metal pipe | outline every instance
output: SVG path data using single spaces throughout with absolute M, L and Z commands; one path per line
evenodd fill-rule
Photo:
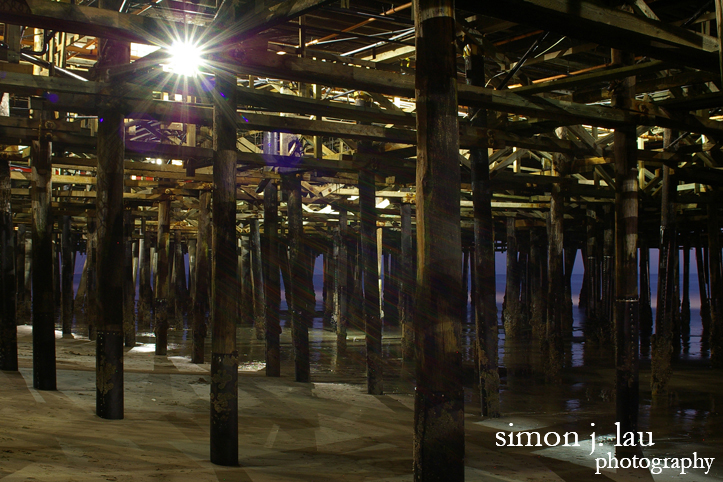
M 694 22 L 708 9 L 710 5 L 715 1 L 711 0 L 704 4 L 688 19 L 681 25 L 682 28 L 686 28 Z
M 356 90 L 349 90 L 333 96 L 327 97 L 323 100 L 332 100 L 342 96 L 350 94 L 354 92 L 356 92 Z
M 405 30 L 397 30 L 395 31 L 387 32 L 365 35 L 353 34 L 349 34 L 353 36 L 339 39 L 335 39 L 322 42 L 315 42 L 314 46 L 315 45 L 321 45 L 341 42 L 353 40 L 357 40 L 361 38 L 374 38 L 384 36 L 384 35 L 395 34 L 403 32 Z M 403 42 L 397 42 L 400 43 L 405 43 Z
M 546 39 L 549 34 L 549 31 L 542 33 L 535 41 L 525 53 L 522 57 L 508 73 L 496 90 L 501 90 L 505 88 L 507 84 L 513 77 L 519 69 L 523 66 L 526 61 L 535 51 L 542 42 Z
M 378 16 L 371 14 L 364 14 L 357 12 L 352 12 L 364 16 L 373 17 L 351 26 L 342 30 L 342 32 L 348 32 L 368 24 L 378 19 L 394 21 L 391 19 L 384 18 L 385 15 L 391 15 L 409 7 L 413 4 L 410 1 L 409 3 L 393 8 L 384 12 L 382 16 Z M 317 40 L 320 42 L 336 38 L 337 34 L 332 34 Z M 350 13 L 348 10 L 340 9 L 338 11 L 345 13 Z M 314 41 L 313 41 L 306 44 L 306 46 L 313 45 Z
M 357 33 L 341 32 L 337 30 L 318 27 L 306 26 L 307 32 L 319 31 L 325 33 L 333 32 L 338 34 L 345 35 L 345 37 L 338 39 L 322 42 L 315 42 L 314 45 L 317 45 L 356 39 L 376 39 L 388 35 L 398 34 L 409 30 L 410 29 L 399 30 L 387 32 L 383 32 L 374 34 L 361 34 Z M 388 38 L 387 41 L 407 45 L 415 45 L 411 43 L 400 41 L 394 41 Z
M 72 78 L 83 81 L 89 81 L 85 78 L 68 70 L 54 65 L 50 63 L 23 52 L 19 55 L 29 62 L 44 68 L 49 69 L 51 65 L 53 65 L 55 71 L 65 75 Z
M 375 48 L 386 44 L 390 41 L 398 40 L 409 35 L 414 32 L 414 28 L 412 28 L 403 33 L 395 36 L 385 41 L 381 41 L 374 44 L 350 51 L 351 52 L 342 53 L 341 56 L 351 56 L 355 54 Z

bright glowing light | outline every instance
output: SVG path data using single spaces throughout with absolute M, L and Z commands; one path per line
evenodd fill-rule
M 381 209 L 383 209 L 389 206 L 390 205 L 390 201 L 388 199 L 384 199 L 376 205 L 376 208 Z
M 189 77 L 194 77 L 198 75 L 199 69 L 203 64 L 202 54 L 203 55 L 202 49 L 197 45 L 191 42 L 175 41 L 168 50 L 170 57 L 168 62 L 165 66 L 164 70 L 170 72 Z

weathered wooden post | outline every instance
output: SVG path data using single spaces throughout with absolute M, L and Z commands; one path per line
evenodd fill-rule
M 639 316 L 640 332 L 640 347 L 641 355 L 645 356 L 649 356 L 653 322 L 651 303 L 650 276 L 649 247 L 641 236 L 639 243 L 640 245 L 640 259 L 639 263 L 640 267 L 640 312 Z
M 470 149 L 470 157 L 474 211 L 474 234 L 473 279 L 472 302 L 475 309 L 476 351 L 476 359 L 479 381 L 481 411 L 483 416 L 500 417 L 499 393 L 498 352 L 498 328 L 496 298 L 494 252 L 494 230 L 491 207 L 492 192 L 489 173 L 489 156 L 487 147 Z M 465 52 L 466 83 L 483 87 L 485 83 L 484 56 L 475 45 L 467 45 Z M 487 110 L 477 110 L 469 113 L 474 127 L 487 128 Z
M 123 272 L 123 296 L 124 300 L 123 309 L 123 324 L 124 344 L 127 348 L 135 346 L 136 330 L 135 291 L 135 279 L 133 276 L 133 236 L 134 224 L 131 210 L 127 209 L 123 214 L 123 220 L 124 250 L 125 254 Z
M 690 233 L 686 231 L 683 242 L 683 286 L 682 303 L 680 316 L 681 333 L 683 344 L 683 348 L 685 353 L 689 352 L 691 314 L 690 307 Z
M 611 220 L 611 215 L 612 207 L 608 205 L 603 206 L 604 222 L 602 250 L 601 279 L 601 292 L 599 318 L 600 323 L 602 327 L 605 339 L 612 339 L 613 325 L 613 309 L 615 294 L 615 289 L 614 285 L 615 281 L 614 269 L 615 263 L 615 247 L 614 224 Z
M 183 252 L 183 245 L 180 231 L 176 230 L 174 234 L 173 276 L 172 283 L 175 320 L 175 325 L 178 329 L 182 329 L 184 324 L 184 315 L 186 303 L 186 290 L 185 267 L 185 260 Z
M 258 218 L 250 220 L 251 261 L 253 278 L 254 310 L 254 326 L 257 340 L 264 340 L 266 331 L 265 326 L 266 308 L 265 304 L 261 241 L 260 230 L 260 220 Z
M 210 271 L 209 248 L 212 239 L 210 213 L 211 209 L 211 199 L 212 195 L 210 191 L 201 191 L 199 197 L 198 234 L 197 235 L 194 273 L 193 312 L 193 336 L 192 363 L 204 363 L 204 349 L 207 332 L 207 319 L 209 308 L 209 279 Z
M 588 320 L 596 320 L 599 316 L 598 309 L 600 293 L 599 260 L 597 255 L 598 251 L 597 226 L 597 213 L 595 209 L 588 208 L 586 221 L 586 249 L 585 282 L 587 289 L 585 298 L 586 302 L 586 315 Z
M 158 220 L 157 243 L 156 253 L 157 257 L 156 284 L 154 308 L 155 318 L 154 331 L 156 338 L 155 355 L 166 355 L 168 343 L 169 315 L 170 274 L 169 261 L 170 245 L 170 216 L 171 214 L 170 199 L 166 199 L 158 202 Z
M 558 376 L 563 364 L 564 345 L 563 340 L 563 328 L 565 304 L 564 289 L 564 228 L 563 224 L 564 212 L 564 198 L 560 183 L 555 183 L 551 189 L 551 194 L 548 230 L 548 262 L 549 272 L 546 336 L 544 344 L 548 357 L 546 375 L 553 379 Z M 560 177 L 564 176 L 570 161 L 563 154 L 555 154 L 552 161 L 553 172 Z M 560 127 L 557 131 L 557 136 L 562 139 L 567 139 L 567 130 Z
M 334 291 L 336 328 L 337 338 L 337 355 L 345 355 L 347 343 L 348 313 L 348 258 L 347 249 L 348 217 L 346 209 L 340 208 L 339 215 L 339 224 L 334 233 L 334 246 L 336 256 L 334 278 Z
M 378 395 L 383 394 L 382 333 L 379 278 L 379 274 L 376 218 L 376 191 L 374 170 L 369 165 L 359 171 L 358 178 L 360 221 L 361 255 L 361 266 L 363 281 L 363 300 L 362 309 L 366 346 L 367 380 L 367 390 L 369 394 Z M 359 141 L 357 145 L 357 156 L 360 157 L 373 151 L 370 141 Z M 370 105 L 370 100 L 361 95 L 356 100 L 356 106 L 362 108 Z
M 15 271 L 16 281 L 16 316 L 22 318 L 30 313 L 26 308 L 26 303 L 30 301 L 25 299 L 25 268 L 26 246 L 27 229 L 25 224 L 18 224 L 15 241 L 16 253 Z
M 322 253 L 323 261 L 323 280 L 322 299 L 323 313 L 322 326 L 330 326 L 333 319 L 334 307 L 334 277 L 336 257 L 334 255 L 333 240 L 331 244 L 327 242 Z M 330 235 L 329 237 L 333 239 L 335 228 L 328 224 L 327 229 Z
M 96 357 L 96 414 L 101 418 L 122 419 L 124 415 L 123 376 L 124 288 L 124 267 L 127 262 L 124 241 L 123 196 L 124 182 L 125 126 L 119 95 L 117 99 L 102 107 L 99 115 L 97 151 L 98 162 L 96 207 L 98 224 L 97 235 L 97 316 L 95 320 L 97 328 Z M 101 39 L 99 53 L 99 75 L 115 90 L 115 86 L 106 69 L 111 67 L 130 63 L 130 43 L 113 40 Z M 121 2 L 114 0 L 100 0 L 98 7 L 118 11 Z
M 252 272 L 251 265 L 251 247 L 250 236 L 241 235 L 238 243 L 240 252 L 239 256 L 241 259 L 241 269 L 239 282 L 241 294 L 241 298 L 239 302 L 239 309 L 242 312 L 238 323 L 251 326 L 253 324 L 254 304 L 254 298 Z
M 614 134 L 614 150 L 616 171 L 615 228 L 615 290 L 616 294 L 615 311 L 616 381 L 616 421 L 620 423 L 620 432 L 625 433 L 637 430 L 639 402 L 639 379 L 638 316 L 639 312 L 637 252 L 638 211 L 637 152 L 636 126 L 616 127 Z M 635 77 L 628 77 L 620 82 L 612 97 L 612 106 L 629 110 L 633 98 Z M 617 50 L 612 50 L 612 62 L 617 65 L 629 65 L 632 60 L 630 55 Z
M 522 336 L 522 314 L 520 306 L 520 277 L 518 261 L 518 250 L 514 217 L 510 216 L 506 218 L 507 234 L 507 252 L 506 256 L 507 262 L 506 287 L 505 294 L 505 302 L 503 315 L 506 339 L 514 339 Z
M 663 180 L 661 192 L 661 209 L 657 304 L 655 324 L 656 332 L 652 337 L 651 378 L 651 390 L 655 401 L 667 401 L 667 387 L 672 374 L 672 339 L 674 311 L 676 307 L 673 300 L 674 294 L 674 265 L 676 257 L 674 252 L 677 248 L 673 203 L 675 198 L 675 183 L 668 166 L 663 166 Z M 664 129 L 664 147 L 668 146 L 671 141 L 672 133 L 670 129 Z
M 530 230 L 530 251 L 531 307 L 530 322 L 532 337 L 539 340 L 543 339 L 546 330 L 547 308 L 547 269 L 543 269 L 547 266 L 547 247 L 546 237 L 543 233 L 543 228 L 534 225 Z
M 98 287 L 97 278 L 97 257 L 98 253 L 97 244 L 97 231 L 96 227 L 97 223 L 95 218 L 89 218 L 87 222 L 88 239 L 87 242 L 87 256 L 86 265 L 87 269 L 86 290 L 86 300 L 85 311 L 86 321 L 88 325 L 88 336 L 90 340 L 96 340 L 97 328 L 96 324 Z
M 151 285 L 151 241 L 146 229 L 146 218 L 141 218 L 141 236 L 139 250 L 139 287 L 138 312 L 140 325 L 145 329 L 150 327 L 152 317 L 153 293 Z
M 266 361 L 266 376 L 280 377 L 280 335 L 281 331 L 280 324 L 280 281 L 279 250 L 281 245 L 279 238 L 278 193 L 277 185 L 273 182 L 269 182 L 264 189 L 264 238 L 262 243 L 264 268 L 263 276 L 266 302 L 265 317 Z
M 62 334 L 63 338 L 72 338 L 73 304 L 74 297 L 73 288 L 74 266 L 74 256 L 75 244 L 71 232 L 71 216 L 63 216 L 62 237 L 61 243 L 62 247 L 62 271 L 61 275 L 62 279 Z
M 52 265 L 52 233 L 53 223 L 51 217 L 51 180 L 52 174 L 51 163 L 52 149 L 50 132 L 40 132 L 40 141 L 32 141 L 32 178 L 31 189 L 32 219 L 32 307 L 33 342 L 33 385 L 36 390 L 56 390 L 55 334 Z
M 399 278 L 400 282 L 399 313 L 401 332 L 402 355 L 404 360 L 411 360 L 415 357 L 414 347 L 413 312 L 413 303 L 415 288 L 414 258 L 415 254 L 413 245 L 412 230 L 412 204 L 407 200 L 400 206 L 401 222 L 401 257 Z
M 461 328 L 460 296 L 461 286 L 460 178 L 456 58 L 455 43 L 455 13 L 453 0 L 416 0 L 414 4 L 416 33 L 417 173 L 416 185 L 418 258 L 417 293 L 415 308 L 415 339 L 417 350 L 417 386 L 415 400 L 413 463 L 415 481 L 445 480 L 451 482 L 464 480 L 464 399 L 460 371 L 459 335 Z
M 213 217 L 213 251 L 212 328 L 210 456 L 212 463 L 225 466 L 238 466 L 238 353 L 236 349 L 236 315 L 237 265 L 236 242 L 236 144 L 237 140 L 236 121 L 236 76 L 217 70 L 213 95 L 214 103 Z
M 712 365 L 717 368 L 723 367 L 723 317 L 721 311 L 721 295 L 723 287 L 721 269 L 721 257 L 719 215 L 718 211 L 719 195 L 714 192 L 711 194 L 708 206 L 708 225 L 709 259 L 711 328 L 710 333 L 710 357 Z
M 367 390 L 369 394 L 379 395 L 383 394 L 383 379 L 380 306 L 379 297 L 379 274 L 377 268 L 376 219 L 375 196 L 375 176 L 373 171 L 365 169 L 359 172 L 359 201 L 361 224 L 361 248 L 364 294 L 363 306 L 364 328 L 366 338 L 367 360 Z
M 707 270 L 707 266 L 704 262 L 703 253 L 702 255 L 703 243 L 702 234 L 698 232 L 696 250 L 696 265 L 698 276 L 699 293 L 701 306 L 700 311 L 702 327 L 702 352 L 709 350 L 710 322 L 710 303 L 708 295 L 708 286 L 706 276 Z
M 282 186 L 287 202 L 289 243 L 289 256 L 290 286 L 285 283 L 285 290 L 291 290 L 292 300 L 289 310 L 291 320 L 292 340 L 294 350 L 295 378 L 296 382 L 310 382 L 309 338 L 307 321 L 304 315 L 304 296 L 305 270 L 304 263 L 306 262 L 305 249 L 303 243 L 302 204 L 300 179 L 297 174 L 284 174 L 282 178 Z
M 8 159 L 0 159 L 0 288 L 0 370 L 13 371 L 18 371 L 17 325 L 16 320 L 16 305 L 15 234 L 13 227 L 11 204 L 11 179 Z
M 196 260 L 197 242 L 197 238 L 189 238 L 185 246 L 188 256 L 188 294 L 189 318 L 192 318 L 193 306 L 193 298 L 195 291 L 195 278 Z

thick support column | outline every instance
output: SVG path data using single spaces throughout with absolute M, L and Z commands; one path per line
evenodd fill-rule
M 550 210 L 548 228 L 548 265 L 549 269 L 548 298 L 548 311 L 546 329 L 546 339 L 543 343 L 548 354 L 546 375 L 551 378 L 556 378 L 563 365 L 563 329 L 565 306 L 564 285 L 564 228 L 563 224 L 564 208 L 564 199 L 560 184 L 554 184 L 551 191 Z M 564 176 L 568 162 L 562 154 L 555 154 L 553 158 L 553 168 L 556 176 Z M 566 128 L 559 128 L 556 135 L 563 139 L 567 138 Z
M 11 179 L 8 159 L 0 159 L 0 309 L 0 370 L 18 371 L 16 307 L 15 237 L 12 220 L 11 201 Z
M 417 69 L 416 74 L 417 136 L 417 233 L 418 249 L 417 294 L 415 306 L 415 338 L 417 350 L 417 386 L 415 397 L 413 464 L 415 481 L 464 481 L 464 403 L 459 342 L 462 315 L 459 302 L 461 289 L 460 172 L 456 85 L 455 19 L 454 2 L 447 0 L 416 0 L 414 4 L 415 16 Z
M 139 286 L 138 311 L 139 325 L 145 329 L 150 327 L 152 317 L 153 301 L 153 293 L 151 285 L 151 241 L 146 229 L 145 223 L 145 218 L 142 218 L 141 231 L 141 236 L 139 250 Z
M 249 236 L 240 236 L 238 242 L 240 253 L 239 255 L 241 259 L 240 286 L 241 293 L 240 308 L 242 312 L 239 324 L 251 326 L 253 323 L 254 297 L 251 263 L 251 246 Z
M 651 377 L 651 388 L 654 401 L 660 401 L 667 402 L 667 387 L 672 375 L 673 333 L 673 322 L 677 303 L 673 301 L 674 295 L 675 273 L 674 264 L 677 259 L 674 252 L 677 248 L 677 243 L 674 222 L 674 211 L 673 207 L 675 183 L 672 177 L 668 166 L 663 166 L 663 181 L 661 193 L 661 211 L 659 257 L 657 304 L 655 323 L 655 333 L 652 337 Z M 665 129 L 664 138 L 664 146 L 669 145 L 672 135 L 670 129 Z
M 714 192 L 711 197 L 708 207 L 708 225 L 710 293 L 711 328 L 710 333 L 710 356 L 712 365 L 717 368 L 723 367 L 723 316 L 721 302 L 721 297 L 723 293 L 723 287 L 721 269 L 721 257 L 720 236 L 719 213 L 718 214 L 719 195 Z
M 639 312 L 637 242 L 638 234 L 638 199 L 636 130 L 634 126 L 616 129 L 614 135 L 614 149 L 616 172 L 615 227 L 615 290 L 616 294 L 615 313 L 616 381 L 616 421 L 620 423 L 620 430 L 624 433 L 637 430 L 639 402 L 639 377 L 638 316 Z M 612 99 L 613 106 L 625 109 L 631 108 L 635 78 L 630 76 L 621 82 Z M 633 59 L 628 55 L 613 49 L 612 58 L 614 63 L 620 65 L 628 65 Z
M 280 278 L 279 255 L 280 244 L 279 239 L 278 188 L 274 182 L 269 182 L 264 189 L 264 237 L 262 245 L 263 251 L 264 270 L 263 275 L 266 304 L 265 315 L 266 365 L 266 376 L 280 377 L 280 335 L 281 331 L 280 324 Z
M 124 242 L 123 195 L 124 179 L 125 127 L 123 113 L 120 105 L 106 105 L 101 108 L 99 116 L 97 152 L 98 161 L 96 210 L 98 223 L 97 238 L 97 276 L 98 281 L 96 365 L 96 413 L 99 417 L 109 419 L 122 419 L 124 415 L 123 380 L 124 292 L 124 271 L 127 265 L 132 271 L 132 264 L 127 263 Z M 107 82 L 106 73 L 101 69 L 130 63 L 130 43 L 101 39 L 99 56 L 100 74 Z M 99 7 L 118 11 L 121 2 L 114 0 L 100 0 Z
M 514 217 L 507 217 L 507 252 L 506 256 L 507 262 L 506 286 L 505 295 L 504 311 L 503 315 L 506 339 L 514 339 L 522 336 L 522 314 L 520 306 L 520 275 L 518 261 L 518 250 Z
M 63 216 L 62 237 L 62 316 L 62 333 L 64 338 L 73 338 L 72 332 L 74 291 L 73 290 L 74 266 L 74 258 L 75 245 L 71 230 L 71 216 Z
M 364 293 L 363 309 L 364 327 L 366 337 L 367 385 L 368 394 L 379 395 L 383 394 L 383 376 L 380 305 L 379 276 L 377 260 L 375 189 L 375 177 L 373 172 L 367 169 L 359 171 L 359 204 L 361 223 L 361 247 Z
M 400 208 L 401 220 L 401 256 L 399 274 L 400 286 L 399 309 L 399 315 L 401 331 L 401 341 L 403 360 L 411 360 L 415 357 L 413 321 L 413 303 L 416 281 L 414 270 L 414 250 L 412 234 L 412 204 L 403 201 Z
M 212 463 L 225 466 L 238 466 L 238 353 L 236 349 L 236 303 L 237 281 L 236 226 L 236 77 L 217 70 L 214 94 L 214 155 L 213 176 L 214 180 L 213 203 L 213 275 L 212 306 L 211 415 L 210 456 Z
M 210 268 L 209 249 L 212 238 L 210 214 L 211 210 L 211 191 L 202 191 L 199 195 L 198 231 L 196 245 L 194 274 L 193 311 L 193 336 L 192 363 L 204 363 L 204 349 L 207 332 L 207 321 L 209 309 L 209 276 L 211 272 Z
M 170 234 L 170 200 L 164 200 L 159 202 L 158 207 L 158 217 L 157 246 L 156 250 L 157 260 L 155 300 L 154 305 L 155 318 L 154 331 L 156 338 L 155 355 L 166 355 L 168 342 L 169 314 L 170 277 L 169 272 Z
M 494 230 L 491 206 L 492 192 L 490 180 L 488 148 L 484 147 L 470 149 L 470 157 L 474 211 L 474 242 L 475 246 L 473 260 L 472 303 L 474 307 L 476 339 L 476 359 L 479 381 L 481 411 L 483 416 L 500 417 L 498 358 L 498 331 L 494 253 Z M 465 52 L 465 65 L 467 84 L 483 87 L 485 83 L 484 56 L 475 45 L 467 45 Z M 487 128 L 487 110 L 478 110 L 470 113 L 474 127 Z
M 263 278 L 262 253 L 259 219 L 252 219 L 250 222 L 251 262 L 253 278 L 254 310 L 254 326 L 257 340 L 263 340 L 265 337 L 265 309 L 264 282 Z
M 123 273 L 123 295 L 124 299 L 123 314 L 123 327 L 124 343 L 125 347 L 135 347 L 136 329 L 135 288 L 136 283 L 133 274 L 133 241 L 132 237 L 133 231 L 133 219 L 131 210 L 127 209 L 123 214 L 124 228 L 124 249 L 125 253 Z
M 363 320 L 363 293 L 360 239 L 360 233 L 353 231 L 349 245 L 350 247 L 350 267 L 348 280 L 349 292 L 350 324 L 354 329 L 364 331 Z
M 533 338 L 542 340 L 546 331 L 547 309 L 547 252 L 547 241 L 544 232 L 544 228 L 533 226 L 530 230 L 530 286 L 531 294 L 530 298 L 531 304 L 530 325 Z M 492 257 L 492 263 L 494 263 L 494 258 Z
M 185 260 L 183 252 L 183 246 L 180 231 L 176 231 L 174 237 L 173 276 L 173 288 L 174 292 L 173 296 L 175 319 L 175 326 L 179 329 L 183 329 L 184 323 L 184 315 L 186 303 L 186 288 L 185 265 Z
M 51 154 L 52 148 L 49 133 L 41 133 L 41 139 L 32 143 L 32 182 L 31 186 L 32 218 L 32 314 L 33 336 L 33 385 L 36 390 L 56 390 L 55 335 L 52 264 L 52 233 L 53 223 L 51 217 Z
M 358 178 L 360 221 L 360 234 L 361 274 L 363 281 L 363 295 L 362 312 L 366 344 L 367 380 L 367 390 L 369 394 L 378 395 L 383 394 L 382 332 L 380 286 L 380 266 L 379 257 L 381 253 L 381 248 L 378 244 L 376 221 L 377 217 L 376 208 L 376 196 L 375 175 L 373 169 L 366 168 L 359 171 Z M 362 155 L 372 151 L 372 143 L 365 141 L 360 141 L 357 147 L 357 154 Z M 369 106 L 369 101 L 362 96 L 357 99 L 355 104 L 359 107 Z
M 347 341 L 348 315 L 348 261 L 347 246 L 348 220 L 347 211 L 340 207 L 339 216 L 339 224 L 337 229 L 334 233 L 334 248 L 336 260 L 334 264 L 335 268 L 334 276 L 334 289 L 335 313 L 337 340 L 337 355 L 343 355 L 346 351 Z
M 303 233 L 300 177 L 294 173 L 282 177 L 283 188 L 287 202 L 289 241 L 289 253 L 290 287 L 285 283 L 285 290 L 291 290 L 292 300 L 289 310 L 291 320 L 292 342 L 294 350 L 295 380 L 299 382 L 310 382 L 309 340 L 308 327 L 303 307 L 304 301 L 305 265 L 305 248 L 303 244 Z

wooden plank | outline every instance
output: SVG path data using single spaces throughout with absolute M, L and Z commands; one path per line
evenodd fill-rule
M 653 72 L 658 72 L 666 68 L 670 64 L 660 61 L 651 61 L 629 66 L 609 68 L 585 74 L 573 75 L 527 86 L 524 86 L 513 89 L 514 93 L 529 95 L 556 90 L 569 90 L 584 85 L 613 80 L 621 79 L 631 75 L 638 75 Z
M 417 134 L 418 140 L 417 167 L 417 212 L 418 268 L 414 323 L 417 343 L 417 361 L 414 418 L 413 468 L 415 480 L 440 480 L 459 482 L 464 481 L 464 391 L 459 367 L 461 362 L 458 334 L 461 327 L 462 267 L 460 210 L 460 181 L 458 107 L 457 103 L 456 32 L 454 0 L 420 0 L 415 3 L 416 49 L 417 70 L 416 77 Z
M 713 72 L 718 72 L 717 42 L 715 38 L 611 7 L 605 6 L 589 0 L 510 0 L 491 4 L 478 2 L 474 0 L 459 0 L 455 7 L 468 11 L 552 31 L 585 41 L 593 42 L 673 62 L 682 63 Z
M 188 31 L 188 22 L 181 23 L 150 16 L 141 16 L 85 6 L 42 0 L 16 0 L 0 4 L 0 16 L 9 23 L 47 29 L 58 30 L 102 38 L 163 46 L 171 45 L 179 32 Z M 224 21 L 217 21 L 209 27 L 193 24 L 193 30 L 196 38 L 204 39 L 210 44 L 215 43 L 214 37 L 221 36 L 225 42 L 231 43 L 242 40 L 254 34 L 288 21 L 331 1 L 332 0 L 286 0 L 250 13 L 245 9 L 232 9 L 232 3 L 224 4 L 227 11 L 216 17 Z

